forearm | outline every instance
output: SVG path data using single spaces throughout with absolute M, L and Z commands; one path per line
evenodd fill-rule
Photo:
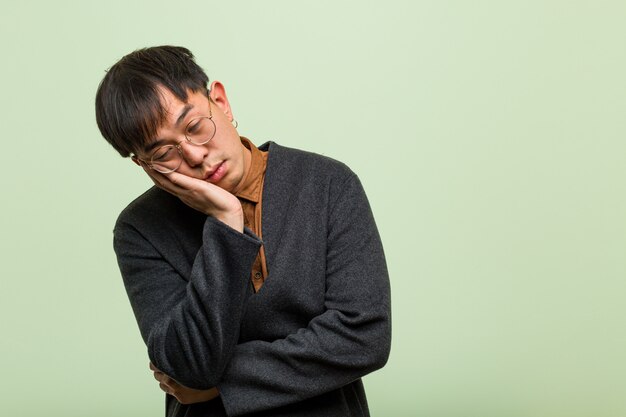
M 116 234 L 116 248 L 126 287 L 142 333 L 146 342 L 151 362 L 166 374 L 187 387 L 201 389 L 213 387 L 218 381 L 238 339 L 238 331 L 249 282 L 249 272 L 260 243 L 255 237 L 242 234 L 215 219 L 207 218 L 204 228 L 202 245 L 196 256 L 187 282 L 168 267 L 168 263 L 156 253 L 147 254 L 150 248 L 135 235 L 128 236 L 128 231 L 119 230 Z
M 350 317 L 338 311 L 329 311 L 317 318 L 307 327 L 283 339 L 271 342 L 253 341 L 237 345 L 230 362 L 217 386 L 229 415 L 237 415 L 271 409 L 294 403 L 335 390 L 383 366 L 388 358 L 391 336 L 389 311 L 383 308 L 360 317 Z
M 237 415 L 270 409 L 297 403 L 338 389 L 383 366 L 389 355 L 391 339 L 391 308 L 389 279 L 382 245 L 366 197 L 357 179 L 353 177 L 337 184 L 337 197 L 329 201 L 327 230 L 322 230 L 315 237 L 325 239 L 325 244 L 316 246 L 320 251 L 310 250 L 304 255 L 290 248 L 298 245 L 284 246 L 280 256 L 298 259 L 298 264 L 287 268 L 274 267 L 274 275 L 279 271 L 286 275 L 269 277 L 282 283 L 272 287 L 272 294 L 279 294 L 287 300 L 322 300 L 318 314 L 310 318 L 302 328 L 293 328 L 291 314 L 304 302 L 288 303 L 289 315 L 278 309 L 272 309 L 272 319 L 284 325 L 285 334 L 277 339 L 271 338 L 238 344 L 218 386 L 225 407 L 229 415 Z M 316 310 L 316 306 L 307 302 L 300 311 L 303 315 Z M 290 235 L 284 233 L 283 239 L 299 241 L 303 238 L 297 233 Z M 280 328 L 273 323 L 271 334 L 276 334 Z M 298 270 L 296 277 L 288 275 Z

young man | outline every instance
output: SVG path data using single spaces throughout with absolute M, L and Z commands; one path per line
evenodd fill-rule
M 391 337 L 389 281 L 382 248 L 371 210 L 358 178 L 345 165 L 322 156 L 269 143 L 256 147 L 251 141 L 238 135 L 224 85 L 214 80 L 208 89 L 208 78 L 186 48 L 165 46 L 138 50 L 122 58 L 106 74 L 96 93 L 97 124 L 106 140 L 124 157 L 130 156 L 156 184 L 123 210 L 114 228 L 114 246 L 129 299 L 148 350 L 150 366 L 161 389 L 166 392 L 166 416 L 369 416 L 361 377 L 383 366 L 388 358 Z

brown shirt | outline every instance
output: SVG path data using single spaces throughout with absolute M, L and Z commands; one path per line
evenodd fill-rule
M 262 193 L 266 170 L 268 153 L 260 150 L 250 141 L 246 137 L 241 137 L 242 144 L 251 151 L 251 162 L 242 187 L 236 194 L 241 203 L 244 215 L 244 225 L 250 229 L 262 240 L 262 226 L 261 222 L 262 198 Z M 264 250 L 262 245 L 252 267 L 251 278 L 255 291 L 259 290 L 268 274 Z

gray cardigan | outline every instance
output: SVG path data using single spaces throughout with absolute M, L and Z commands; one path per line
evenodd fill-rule
M 370 416 L 360 377 L 383 366 L 388 358 L 391 336 L 389 281 L 382 246 L 368 202 L 357 176 L 344 165 L 327 157 L 284 147 L 270 142 L 259 148 L 269 152 L 262 204 L 262 232 L 269 276 L 256 294 L 250 280 L 251 267 L 262 242 L 248 228 L 241 234 L 215 219 L 189 208 L 177 198 L 155 187 L 140 196 L 121 213 L 114 229 L 114 246 L 127 292 L 151 361 L 161 370 L 185 386 L 201 389 L 217 386 L 220 393 L 218 399 L 201 404 L 181 405 L 172 396 L 166 395 L 166 416 L 235 416 L 239 415 L 272 416 Z

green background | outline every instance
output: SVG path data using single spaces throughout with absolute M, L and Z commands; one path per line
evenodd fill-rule
M 483 417 L 626 416 L 626 266 L 626 141 L 626 4 L 622 1 L 239 1 L 223 2 L 93 1 L 4 2 L 0 8 L 0 117 L 3 151 L 1 176 L 0 415 L 8 416 L 162 416 L 163 396 L 147 367 L 148 359 L 125 294 L 112 249 L 112 226 L 121 209 L 151 184 L 136 166 L 118 156 L 100 136 L 95 123 L 93 97 L 106 68 L 135 48 L 168 43 L 190 47 L 211 79 L 224 82 L 242 133 L 259 144 L 268 140 L 321 153 L 346 162 L 361 178 L 369 196 L 386 250 L 393 292 L 393 346 L 388 366 L 364 379 L 373 416 Z

